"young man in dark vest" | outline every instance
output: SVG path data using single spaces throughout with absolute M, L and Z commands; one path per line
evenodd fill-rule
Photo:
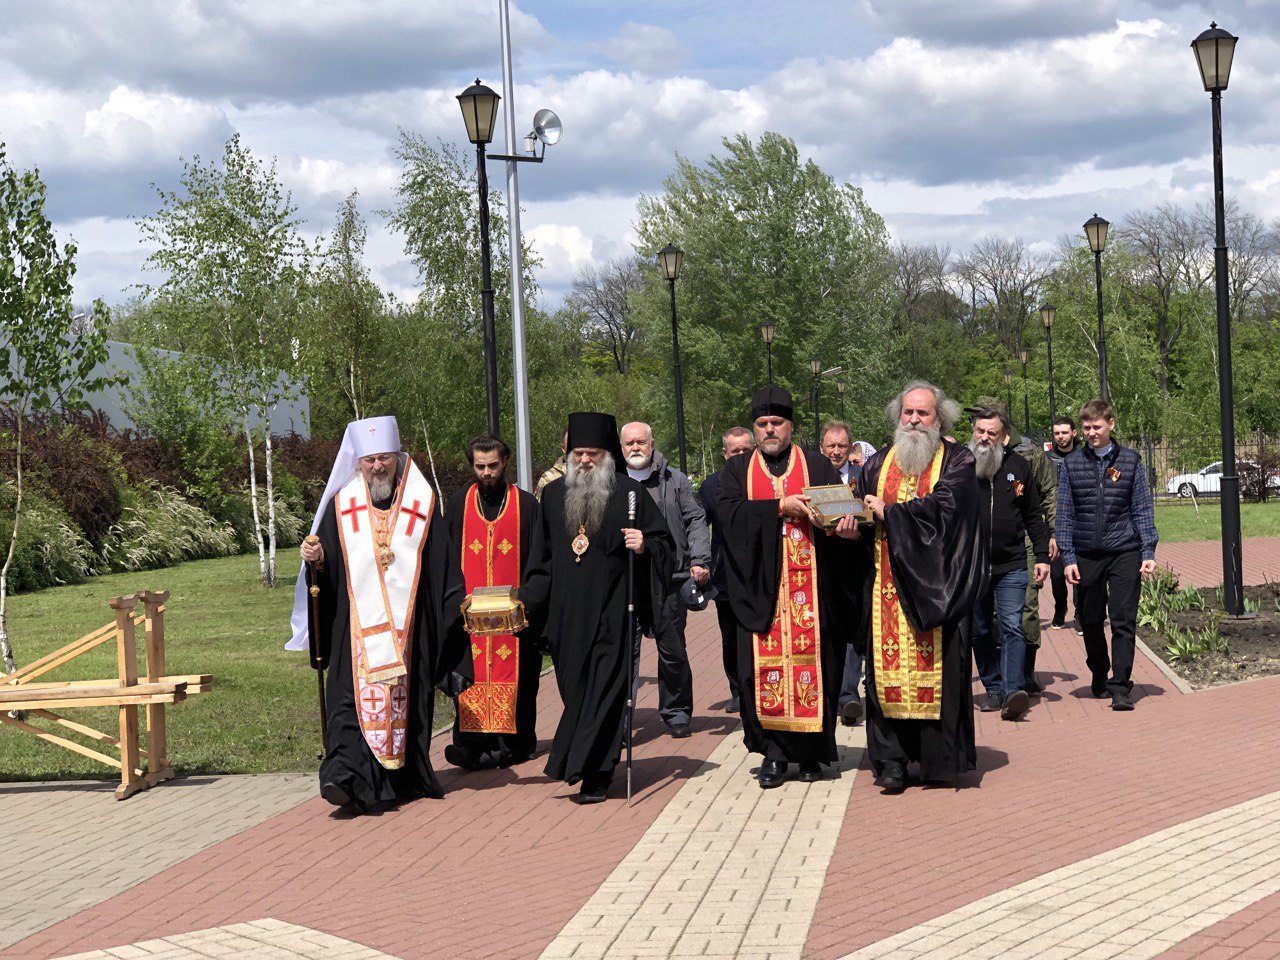
M 1141 577 L 1153 574 L 1158 537 L 1154 522 L 1153 497 L 1138 453 L 1111 440 L 1116 421 L 1110 403 L 1093 399 L 1083 405 L 1079 414 L 1086 444 L 1064 458 L 1059 477 L 1056 538 L 1063 557 L 1066 581 L 1081 588 L 1077 613 L 1082 626 L 1093 695 L 1099 699 L 1111 695 L 1113 711 L 1133 710 L 1131 673 L 1134 655 L 1136 618 Z M 1109 659 L 1103 625 L 1109 613 L 1111 624 L 1111 650 Z

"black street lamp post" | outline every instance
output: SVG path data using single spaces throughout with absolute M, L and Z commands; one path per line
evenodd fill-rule
M 1022 347 L 1019 353 L 1022 369 L 1022 390 L 1024 397 L 1024 429 L 1028 436 L 1030 432 L 1029 409 L 1029 401 L 1027 387 L 1027 368 L 1030 350 L 1026 347 Z
M 675 285 L 680 276 L 683 260 L 683 251 L 670 244 L 658 252 L 657 256 L 669 284 L 673 351 L 673 366 L 678 442 L 681 473 L 688 474 L 687 466 L 686 443 L 678 331 Z
M 1052 347 L 1052 327 L 1056 317 L 1056 309 L 1052 304 L 1044 303 L 1039 309 L 1046 336 L 1046 343 L 1048 374 L 1048 391 L 1050 430 L 1056 417 L 1053 370 Z
M 1011 386 L 1013 378 L 1013 374 L 1012 370 L 1006 368 L 1003 373 L 1004 379 L 1006 386 L 1006 412 L 1012 411 L 1012 401 Z
M 1228 261 L 1225 228 L 1221 119 L 1221 92 L 1227 88 L 1237 38 L 1213 24 L 1192 42 L 1205 91 L 1211 94 L 1215 219 L 1215 273 L 1222 466 L 1220 502 L 1222 536 L 1224 607 L 1229 615 L 1238 617 L 1243 614 L 1242 561 L 1239 496 L 1234 430 L 1234 399 L 1229 310 Z
M 489 191 L 486 168 L 485 147 L 491 141 L 499 98 L 498 94 L 483 84 L 478 80 L 457 97 L 464 117 L 470 142 L 476 145 L 482 273 L 482 323 L 488 433 L 496 438 L 499 434 L 498 392 L 494 300 L 491 271 Z
M 1084 224 L 1084 229 L 1095 260 L 1095 272 L 1098 328 L 1097 345 L 1099 370 L 1100 398 L 1104 401 L 1109 401 L 1109 394 L 1107 372 L 1107 358 L 1103 312 L 1103 302 L 1101 257 L 1105 248 L 1109 222 L 1096 214 Z
M 766 346 L 767 360 L 767 381 L 769 386 L 773 386 L 772 363 L 772 345 L 776 332 L 776 324 L 770 320 L 760 324 L 760 331 L 762 339 Z
M 809 363 L 813 375 L 812 404 L 814 423 L 814 434 L 813 449 L 818 449 L 820 439 L 819 390 L 820 378 L 822 370 L 822 359 L 816 355 L 811 357 Z
M 837 379 L 836 383 L 837 391 L 839 396 L 840 412 L 840 419 L 843 421 L 845 417 L 844 396 L 846 387 L 846 379 L 842 376 Z

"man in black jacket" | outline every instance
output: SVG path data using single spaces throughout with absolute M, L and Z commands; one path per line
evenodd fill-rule
M 1041 583 L 1049 574 L 1048 533 L 1041 510 L 1038 486 L 1031 465 L 1008 444 L 1012 428 L 1003 407 L 988 407 L 973 415 L 973 437 L 969 445 L 976 459 L 981 521 L 987 525 L 991 575 L 987 595 L 979 599 L 973 614 L 973 650 L 977 668 L 987 694 L 983 712 L 1000 710 L 1003 720 L 1019 719 L 1029 707 L 1028 693 L 1023 689 L 1026 640 L 1021 619 L 1028 583 L 1026 544 L 1029 535 L 1035 556 L 1034 580 Z M 994 621 L 999 620 L 998 639 Z
M 698 490 L 710 531 L 712 566 L 711 584 L 713 588 L 714 600 L 722 642 L 722 660 L 731 693 L 725 710 L 729 713 L 738 713 L 740 709 L 740 691 L 737 667 L 737 624 L 729 598 L 725 566 L 723 533 L 717 518 L 716 507 L 719 483 L 725 467 L 705 478 Z M 754 444 L 752 430 L 736 425 L 726 431 L 722 438 L 722 453 L 726 467 L 732 458 L 752 452 Z
M 1058 471 L 1066 457 L 1080 446 L 1075 423 L 1070 416 L 1059 416 L 1052 424 L 1052 443 L 1045 456 Z M 1054 535 L 1050 541 L 1051 579 L 1054 602 L 1054 612 L 1051 627 L 1063 627 L 1066 623 L 1067 599 L 1068 593 L 1062 556 Z M 1079 587 L 1073 590 L 1073 605 L 1077 634 L 1083 633 L 1078 619 L 1079 599 Z

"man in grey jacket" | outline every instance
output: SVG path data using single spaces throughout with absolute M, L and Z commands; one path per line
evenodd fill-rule
M 668 586 L 661 614 L 654 626 L 658 655 L 659 713 L 674 738 L 689 737 L 693 705 L 691 672 L 686 651 L 685 632 L 687 610 L 681 598 L 681 589 L 690 577 L 703 586 L 710 578 L 711 555 L 709 534 L 703 509 L 696 501 L 691 483 L 684 474 L 670 466 L 663 455 L 655 450 L 651 426 L 642 422 L 630 422 L 621 429 L 621 443 L 629 475 L 647 489 L 665 518 L 675 543 L 674 577 Z

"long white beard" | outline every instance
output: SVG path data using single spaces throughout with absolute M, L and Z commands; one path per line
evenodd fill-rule
M 906 476 L 918 476 L 930 465 L 941 441 L 941 427 L 936 423 L 929 427 L 915 427 L 900 425 L 895 430 L 895 455 L 898 465 Z
M 975 467 L 977 475 L 980 479 L 990 481 L 999 469 L 1003 461 L 1002 450 L 995 444 L 982 445 L 970 440 L 969 448 L 974 454 L 976 463 Z
M 584 470 L 574 461 L 570 461 L 566 478 L 565 521 L 567 533 L 577 535 L 581 526 L 591 535 L 600 530 L 610 498 L 616 487 L 615 465 L 611 455 L 606 454 L 603 461 L 589 470 Z
M 378 479 L 374 479 L 368 482 L 370 502 L 381 502 L 389 499 L 394 495 L 396 484 L 396 475 L 391 475 Z

